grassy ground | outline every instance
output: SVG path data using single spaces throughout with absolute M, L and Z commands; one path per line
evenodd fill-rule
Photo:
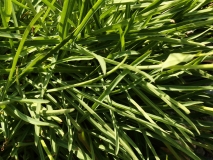
M 0 130 L 0 160 L 13 159 L 84 159 L 88 160 L 111 159 L 133 160 L 152 159 L 160 160 L 167 159 L 190 160 L 211 159 L 213 153 L 212 122 L 213 108 L 213 96 L 212 92 L 213 68 L 213 0 L 85 0 L 0 0 L 0 12 L 1 16 L 0 27 Z

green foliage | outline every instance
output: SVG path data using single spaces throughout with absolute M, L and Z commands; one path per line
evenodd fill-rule
M 206 159 L 213 154 L 213 140 L 212 135 L 213 117 L 213 96 L 212 92 L 213 68 L 213 37 L 213 0 L 87 0 L 0 0 L 0 11 L 1 17 L 0 26 L 0 123 L 0 159 L 66 159 L 85 159 L 89 160 L 108 159 L 136 160 L 151 159 L 164 159 L 193 160 Z

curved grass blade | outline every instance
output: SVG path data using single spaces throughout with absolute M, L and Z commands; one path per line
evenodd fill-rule
M 12 116 L 17 117 L 28 123 L 35 125 L 41 126 L 45 126 L 54 127 L 58 128 L 58 126 L 54 124 L 46 122 L 39 121 L 28 116 L 22 113 L 17 109 L 13 106 L 11 105 L 9 106 L 4 109 L 7 114 Z
M 92 56 L 97 59 L 101 67 L 102 71 L 105 76 L 106 72 L 106 63 L 103 57 L 100 56 L 94 53 L 93 53 L 86 49 L 80 46 L 76 45 L 76 46 L 81 54 L 82 53 L 83 53 L 89 56 Z
M 31 31 L 31 29 L 36 22 L 41 16 L 43 13 L 43 11 L 40 12 L 35 16 L 27 27 L 24 33 L 18 48 L 14 58 L 13 60 L 12 67 L 10 71 L 10 75 L 9 73 L 7 84 L 5 88 L 5 93 L 6 93 L 8 89 L 11 84 L 13 75 L 16 69 L 17 61 L 18 63 L 19 56 L 24 46 L 24 44 L 30 31 Z

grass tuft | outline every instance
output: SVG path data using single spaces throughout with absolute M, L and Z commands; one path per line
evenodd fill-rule
M 89 160 L 110 159 L 158 160 L 163 159 L 193 160 L 207 159 L 213 157 L 212 127 L 213 123 L 213 96 L 212 92 L 213 68 L 213 17 L 213 0 L 90 0 L 5 0 L 0 0 L 0 12 L 1 16 L 0 27 L 0 144 L 1 151 L 0 159 L 85 159 Z

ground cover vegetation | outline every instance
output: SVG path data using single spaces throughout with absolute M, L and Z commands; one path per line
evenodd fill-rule
M 213 124 L 213 96 L 212 92 L 213 68 L 213 0 L 207 0 L 53 0 L 0 0 L 0 108 L 0 160 L 13 159 L 72 159 L 101 160 L 114 159 L 118 160 L 169 159 L 188 160 L 211 159 L 213 152 L 213 138 L 212 134 Z

